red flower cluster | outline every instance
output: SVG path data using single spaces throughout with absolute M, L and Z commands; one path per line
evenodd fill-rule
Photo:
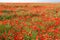
M 60 13 L 59 15 L 60 11 L 60 7 L 59 9 L 58 5 L 51 4 L 50 6 L 50 4 L 48 5 L 43 4 L 41 5 L 34 4 L 36 5 L 32 4 L 17 4 L 19 5 L 13 4 L 1 4 L 0 7 L 1 8 L 3 9 L 0 9 L 0 40 L 60 40 Z

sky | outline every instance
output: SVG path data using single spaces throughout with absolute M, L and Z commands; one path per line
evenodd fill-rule
M 41 2 L 48 2 L 57 3 L 55 2 L 59 3 L 58 2 L 60 3 L 60 0 L 0 0 L 0 2 L 38 2 L 36 3 Z

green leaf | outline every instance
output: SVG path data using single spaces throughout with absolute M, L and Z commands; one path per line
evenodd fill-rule
M 32 38 L 35 39 L 36 39 L 36 37 L 38 33 L 37 31 L 32 31 Z
M 31 40 L 31 37 L 27 35 L 24 35 L 24 40 Z

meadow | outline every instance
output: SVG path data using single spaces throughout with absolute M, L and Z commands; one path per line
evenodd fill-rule
M 0 3 L 0 40 L 60 40 L 60 3 Z

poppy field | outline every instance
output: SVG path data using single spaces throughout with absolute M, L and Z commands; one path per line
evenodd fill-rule
M 60 4 L 59 4 L 55 3 L 57 4 L 45 3 L 0 3 L 0 40 L 60 40 Z

